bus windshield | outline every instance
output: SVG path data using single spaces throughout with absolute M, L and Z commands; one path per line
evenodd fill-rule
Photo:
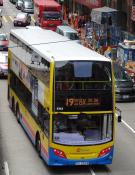
M 79 37 L 77 33 L 75 33 L 67 32 L 66 35 L 69 39 L 74 40 L 79 40 Z
M 53 116 L 53 142 L 58 144 L 69 145 L 88 145 L 99 144 L 107 142 L 112 140 L 112 114 L 98 114 L 92 115 L 88 114 L 72 115 L 67 115 L 59 114 Z
M 61 13 L 59 12 L 52 11 L 48 11 L 43 13 L 43 18 L 46 20 L 61 20 Z

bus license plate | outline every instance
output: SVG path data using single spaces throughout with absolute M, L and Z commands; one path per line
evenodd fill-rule
M 89 162 L 76 162 L 75 165 L 89 165 Z

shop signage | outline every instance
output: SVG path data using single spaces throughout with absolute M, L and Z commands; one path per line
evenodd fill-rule
M 74 0 L 77 2 L 90 8 L 97 8 L 102 6 L 101 0 Z
M 135 21 L 135 5 L 132 6 L 131 16 L 131 20 L 134 21 Z

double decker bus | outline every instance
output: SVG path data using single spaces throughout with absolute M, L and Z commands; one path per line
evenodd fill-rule
M 111 61 L 103 56 L 54 32 L 49 30 L 44 30 L 36 26 L 20 29 L 13 29 L 10 33 L 10 45 L 8 55 L 9 70 L 8 73 L 8 96 L 9 104 L 18 121 L 24 128 L 35 147 L 38 153 L 48 165 L 53 166 L 76 165 L 107 164 L 111 164 L 112 162 L 114 146 L 115 112 L 115 102 L 114 81 Z

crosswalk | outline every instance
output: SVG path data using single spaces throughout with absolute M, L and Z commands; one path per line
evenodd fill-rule
M 14 17 L 13 16 L 9 16 L 5 15 L 3 17 L 2 15 L 3 22 L 6 23 L 13 22 L 14 21 Z M 35 22 L 34 18 L 35 17 L 31 16 L 31 19 L 33 23 Z

